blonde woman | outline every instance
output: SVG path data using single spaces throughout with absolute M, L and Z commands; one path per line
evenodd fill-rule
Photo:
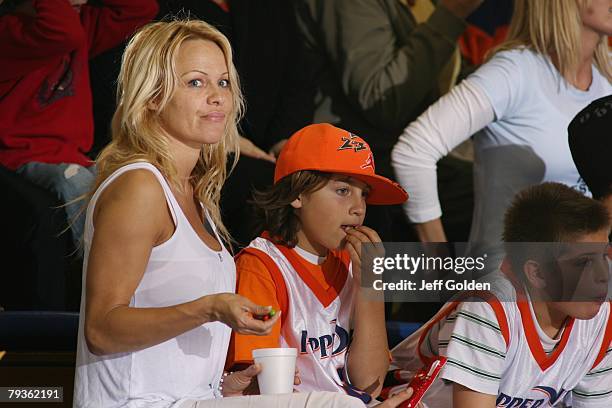
M 573 162 L 568 145 L 567 127 L 573 117 L 592 101 L 612 92 L 612 66 L 606 38 L 612 33 L 612 0 L 516 0 L 508 39 L 483 66 L 430 108 L 406 129 L 393 150 L 392 163 L 399 181 L 412 196 L 405 206 L 405 213 L 416 226 L 421 241 L 445 241 L 446 237 L 440 220 L 441 212 L 437 191 L 436 162 L 461 142 L 475 134 L 475 205 L 470 240 L 475 252 L 482 253 L 498 245 L 501 239 L 503 214 L 514 194 L 527 186 L 547 181 L 561 182 L 588 194 L 588 189 L 580 177 Z
M 86 216 L 83 288 L 78 343 L 74 403 L 76 407 L 187 407 L 282 406 L 293 407 L 316 406 L 349 407 L 362 405 L 357 399 L 334 393 L 299 394 L 280 396 L 256 396 L 216 400 L 224 396 L 240 396 L 260 369 L 257 365 L 225 376 L 223 370 L 231 329 L 248 334 L 268 334 L 279 315 L 266 322 L 254 319 L 254 315 L 266 315 L 270 310 L 235 294 L 235 268 L 232 255 L 224 248 L 228 235 L 220 220 L 219 197 L 225 174 L 227 150 L 236 148 L 238 137 L 236 126 L 243 104 L 229 44 L 225 37 L 206 23 L 199 21 L 155 22 L 142 29 L 132 38 L 124 54 L 118 84 L 118 106 L 112 122 L 113 140 L 99 156 L 97 181 L 90 198 Z

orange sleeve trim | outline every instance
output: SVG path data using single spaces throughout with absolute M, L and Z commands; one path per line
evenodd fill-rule
M 596 359 L 593 365 L 592 369 L 596 367 L 603 359 L 609 346 L 612 345 L 612 301 L 609 302 L 609 308 L 608 321 L 606 327 L 604 336 L 600 350 Z
M 503 336 L 506 346 L 509 347 L 510 341 L 510 334 L 508 321 L 507 316 L 503 307 L 497 297 L 493 293 L 487 292 L 474 292 L 470 295 L 474 297 L 479 297 L 486 301 L 492 308 L 495 314 Z
M 468 292 L 459 298 L 459 300 L 451 302 L 443 307 L 443 308 L 431 321 L 427 323 L 419 338 L 417 348 L 417 352 L 421 361 L 425 364 L 429 363 L 431 359 L 423 355 L 421 351 L 421 347 L 425 339 L 433 326 L 452 313 L 460 305 L 461 301 L 470 297 L 478 297 L 487 302 L 492 308 L 498 321 L 507 348 L 510 343 L 510 336 L 509 327 L 506 314 L 499 300 L 491 292 Z
M 271 258 L 271 257 L 264 252 L 258 249 L 249 247 L 242 250 L 241 253 L 246 253 L 254 256 L 262 262 L 268 271 L 276 287 L 276 295 L 282 312 L 281 319 L 281 325 L 283 324 L 288 312 L 289 306 L 288 295 L 286 285 L 283 277 L 278 266 Z
M 499 301 L 500 300 L 494 299 L 487 302 L 492 306 L 495 313 L 503 335 L 506 347 L 509 347 L 510 341 L 510 336 L 509 327 L 506 314 L 504 310 Z
M 272 305 L 277 310 L 283 310 L 282 304 L 287 304 L 286 300 L 287 296 L 284 281 L 280 281 L 282 285 L 279 291 L 279 281 L 274 279 L 274 269 L 264 263 L 266 259 L 266 253 L 242 250 L 236 257 L 237 283 L 236 293 L 246 296 L 256 303 Z M 231 338 L 226 361 L 226 367 L 233 367 L 239 362 L 247 362 L 252 360 L 252 350 L 260 348 L 280 347 L 281 329 L 286 313 L 282 313 L 280 320 L 273 327 L 270 333 L 264 336 L 244 335 L 233 332 Z

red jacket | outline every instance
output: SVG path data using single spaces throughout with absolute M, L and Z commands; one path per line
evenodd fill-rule
M 88 59 L 118 44 L 125 39 L 138 27 L 149 21 L 156 15 L 158 8 L 156 0 L 105 0 L 103 7 L 83 5 L 80 15 L 73 9 L 67 0 L 35 0 L 36 17 L 21 15 L 6 15 L 0 18 L 0 164 L 13 170 L 28 162 L 59 163 L 63 162 L 90 165 L 91 161 L 86 155 L 93 143 L 93 124 L 92 101 L 89 79 Z

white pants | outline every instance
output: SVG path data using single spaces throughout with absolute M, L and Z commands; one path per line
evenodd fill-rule
M 311 392 L 309 393 L 300 393 L 277 395 L 262 395 L 237 397 L 197 401 L 193 400 L 185 401 L 176 408 L 320 408 L 364 408 L 365 406 L 359 399 L 336 392 Z

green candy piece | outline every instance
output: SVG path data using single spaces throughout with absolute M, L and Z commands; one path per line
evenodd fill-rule
M 271 309 L 268 315 L 271 317 L 275 316 L 276 312 L 274 309 Z

